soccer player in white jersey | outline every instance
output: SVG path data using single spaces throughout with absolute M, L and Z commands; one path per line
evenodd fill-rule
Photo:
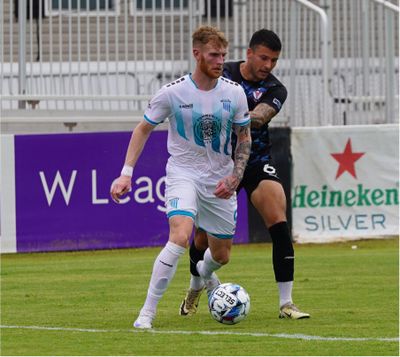
M 250 123 L 246 96 L 241 86 L 221 76 L 228 43 L 221 31 L 209 26 L 202 26 L 192 34 L 193 50 L 196 66 L 194 72 L 162 87 L 151 100 L 145 112 L 144 119 L 137 125 L 132 134 L 125 158 L 125 163 L 120 176 L 111 186 L 111 196 L 116 202 L 131 189 L 131 180 L 134 167 L 151 132 L 157 124 L 169 118 L 168 143 L 168 151 L 170 155 L 166 168 L 166 203 L 170 229 L 168 242 L 155 260 L 146 300 L 134 324 L 135 328 L 152 329 L 158 303 L 165 292 L 175 273 L 180 256 L 184 254 L 194 225 L 207 232 L 209 248 L 204 255 L 204 259 L 198 262 L 197 269 L 209 290 L 213 289 L 219 283 L 214 272 L 229 261 L 231 247 L 236 225 L 237 203 L 235 191 L 241 180 L 249 157 L 251 144 Z M 234 162 L 231 157 L 231 135 L 233 129 L 238 138 Z

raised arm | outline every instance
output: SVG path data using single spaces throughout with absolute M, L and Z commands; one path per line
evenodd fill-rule
M 127 193 L 131 188 L 131 180 L 134 168 L 146 143 L 151 132 L 154 128 L 154 125 L 152 125 L 143 119 L 136 127 L 133 132 L 127 149 L 124 166 L 122 170 L 121 175 L 112 184 L 110 193 L 113 200 L 118 203 L 121 196 Z
M 234 125 L 233 128 L 237 137 L 237 143 L 235 152 L 234 167 L 233 171 L 231 175 L 222 179 L 217 185 L 214 194 L 218 197 L 227 199 L 233 195 L 243 177 L 244 172 L 250 155 L 251 145 L 251 137 L 250 124 L 242 126 Z

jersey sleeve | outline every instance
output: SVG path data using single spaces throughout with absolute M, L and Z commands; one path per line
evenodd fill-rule
M 171 108 L 166 87 L 162 87 L 152 98 L 149 103 L 145 111 L 144 115 L 144 119 L 149 123 L 153 125 L 157 125 L 163 122 L 167 118 L 171 115 Z
M 242 87 L 238 85 L 238 96 L 237 109 L 233 119 L 233 123 L 240 126 L 248 125 L 250 122 L 250 118 L 247 100 L 245 93 Z
M 268 90 L 266 93 L 262 98 L 260 102 L 267 104 L 275 109 L 277 113 L 280 111 L 287 97 L 287 91 L 285 87 L 281 86 Z

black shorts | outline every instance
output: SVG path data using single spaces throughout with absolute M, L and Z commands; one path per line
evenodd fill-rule
M 245 189 L 249 199 L 252 193 L 258 186 L 261 181 L 265 180 L 269 180 L 276 181 L 282 184 L 280 179 L 274 166 L 267 162 L 266 163 L 262 163 L 246 168 L 243 178 L 237 189 L 237 193 L 243 188 Z

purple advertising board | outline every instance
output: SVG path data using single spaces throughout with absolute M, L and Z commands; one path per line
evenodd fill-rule
M 15 142 L 16 229 L 17 252 L 57 251 L 124 248 L 164 245 L 168 238 L 168 223 L 164 208 L 165 166 L 167 157 L 167 131 L 153 131 L 135 168 L 132 191 L 124 197 L 119 205 L 110 198 L 109 192 L 112 181 L 118 176 L 123 165 L 126 150 L 131 134 L 127 132 L 66 134 L 26 135 L 15 135 Z M 234 243 L 248 243 L 247 200 L 244 191 L 239 195 L 238 224 Z

